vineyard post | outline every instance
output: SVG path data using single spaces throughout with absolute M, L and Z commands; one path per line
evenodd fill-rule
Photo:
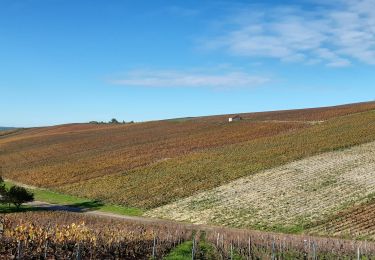
M 233 243 L 231 240 L 230 254 L 230 256 L 231 254 L 230 259 L 233 260 Z
M 357 247 L 357 260 L 360 260 L 361 255 L 360 254 L 360 249 L 361 248 Z
M 311 241 L 309 237 L 308 250 L 308 255 L 312 254 L 311 253 Z
M 17 252 L 17 259 L 22 259 L 22 249 L 21 240 L 18 241 Z
M 44 258 L 45 259 L 47 259 L 48 247 L 48 238 L 47 238 L 45 243 Z
M 193 237 L 192 244 L 192 260 L 194 260 L 195 250 L 195 237 Z
M 48 241 L 50 230 L 50 223 L 48 223 L 47 227 L 46 240 L 45 245 L 44 258 L 47 259 L 48 251 Z
M 77 247 L 76 256 L 76 260 L 81 260 L 81 252 L 80 243 L 78 243 Z
M 313 249 L 313 260 L 316 260 L 317 259 L 316 252 L 316 245 L 314 240 L 312 245 Z
M 275 242 L 273 239 L 272 248 L 272 255 L 271 259 L 274 260 L 275 260 Z
M 156 252 L 156 236 L 154 236 L 153 242 L 152 257 L 154 260 L 156 256 L 156 254 L 155 256 Z
M 284 251 L 283 242 L 279 237 L 279 241 L 280 255 L 280 259 L 284 259 Z
M 219 247 L 220 233 L 217 233 L 217 240 L 216 244 L 217 248 Z
M 248 244 L 249 258 L 249 259 L 253 258 L 251 256 L 251 238 L 249 235 Z
M 303 250 L 304 252 L 303 251 L 304 259 L 308 259 L 308 254 L 307 241 L 308 240 L 304 239 L 304 243 L 303 248 L 304 248 Z

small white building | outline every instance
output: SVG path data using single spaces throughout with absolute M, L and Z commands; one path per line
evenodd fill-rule
M 242 116 L 241 118 L 239 115 L 237 115 L 233 117 L 229 117 L 229 121 L 228 119 L 229 122 L 238 121 L 242 120 Z

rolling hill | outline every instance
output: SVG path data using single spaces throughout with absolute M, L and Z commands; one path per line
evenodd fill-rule
M 192 196 L 147 212 L 150 217 L 164 218 L 201 224 L 211 224 L 281 231 L 293 231 L 301 230 L 315 222 L 323 221 L 326 216 L 334 215 L 338 210 L 349 205 L 354 202 L 365 202 L 375 194 L 375 141 L 350 148 L 321 154 L 299 160 L 274 168 L 244 177 L 214 189 L 196 194 Z M 373 205 L 361 208 L 373 210 Z M 373 229 L 371 233 L 371 238 L 375 238 Z M 369 219 L 374 219 L 368 215 Z
M 11 130 L 16 128 L 13 127 L 4 127 L 0 126 L 0 131 Z
M 371 172 L 372 162 L 367 156 L 373 154 L 375 137 L 375 101 L 333 107 L 241 114 L 243 120 L 229 124 L 227 115 L 157 121 L 131 124 L 74 124 L 21 130 L 5 136 L 0 136 L 0 161 L 3 176 L 14 181 L 47 188 L 65 193 L 149 210 L 146 215 L 196 222 L 269 229 L 291 230 L 334 216 L 338 211 L 361 203 L 374 192 L 370 175 L 355 175 L 359 166 Z M 349 158 L 353 151 L 363 155 L 359 165 L 355 164 L 356 160 L 348 160 L 343 167 L 339 158 Z M 267 212 L 267 205 L 272 205 L 273 197 L 280 207 L 275 207 L 267 213 L 280 215 L 276 220 L 261 212 Z M 327 204 L 318 204 L 321 194 L 327 194 Z M 359 194 L 343 190 L 348 184 L 353 190 L 359 188 Z M 282 218 L 278 211 L 289 207 L 289 211 Z M 264 201 L 264 204 L 248 208 L 255 201 Z M 300 206 L 309 201 L 311 208 Z M 313 164 L 320 166 L 310 170 Z M 285 192 L 282 198 L 278 192 Z M 299 209 L 307 212 L 293 212 Z M 256 189 L 263 190 L 257 194 Z M 349 180 L 352 175 L 355 181 Z M 354 185 L 357 180 L 358 187 Z

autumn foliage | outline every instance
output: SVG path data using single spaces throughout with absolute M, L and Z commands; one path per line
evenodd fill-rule
M 311 155 L 364 143 L 375 140 L 375 102 L 369 102 L 328 108 L 282 111 L 247 114 L 242 114 L 243 121 L 228 123 L 228 116 L 217 116 L 169 120 L 130 124 L 76 124 L 23 130 L 0 138 L 0 161 L 3 176 L 18 182 L 54 189 L 62 192 L 104 201 L 138 207 L 146 209 L 156 207 L 229 182 L 238 178 L 293 161 Z
M 197 249 L 202 239 L 211 245 L 219 259 L 358 259 L 371 259 L 375 253 L 375 244 L 371 242 L 345 240 L 297 235 L 290 235 L 224 228 L 165 223 L 153 224 L 136 224 L 132 222 L 81 215 L 74 213 L 52 212 L 38 212 L 11 214 L 2 219 L 3 231 L 0 238 L 1 247 L 0 252 L 1 257 L 5 259 L 132 259 L 161 259 L 182 242 L 192 239 Z

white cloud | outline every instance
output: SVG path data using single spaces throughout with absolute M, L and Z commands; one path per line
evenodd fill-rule
M 222 73 L 214 73 L 169 71 L 136 70 L 128 72 L 125 76 L 118 79 L 110 80 L 110 83 L 115 84 L 129 86 L 154 87 L 198 87 L 221 88 L 244 87 L 252 87 L 264 84 L 270 81 L 270 78 L 266 77 L 251 75 L 241 71 L 233 71 Z
M 235 55 L 254 57 L 272 58 L 287 62 L 302 62 L 306 64 L 322 63 L 328 66 L 341 67 L 350 65 L 354 60 L 368 64 L 375 64 L 375 0 L 340 0 L 334 5 L 322 5 L 316 4 L 314 9 L 308 10 L 294 6 L 273 7 L 269 6 L 257 6 L 241 11 L 227 24 L 229 29 L 224 33 L 205 42 L 206 47 L 213 49 L 224 49 Z

